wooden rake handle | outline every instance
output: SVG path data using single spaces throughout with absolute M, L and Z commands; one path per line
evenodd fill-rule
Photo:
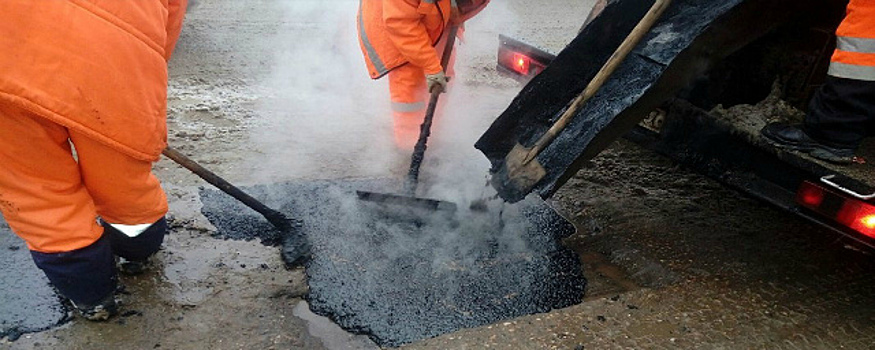
M 650 9 L 629 34 L 601 68 L 586 87 L 581 94 L 576 97 L 571 104 L 561 116 L 551 127 L 535 144 L 525 157 L 524 163 L 528 163 L 544 150 L 569 123 L 578 110 L 593 96 L 610 77 L 628 55 L 638 44 L 644 36 L 648 32 L 670 4 L 672 0 L 656 0 Z

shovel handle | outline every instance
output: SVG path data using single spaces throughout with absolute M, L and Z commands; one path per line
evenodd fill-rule
M 592 79 L 581 94 L 577 96 L 561 116 L 541 138 L 534 145 L 525 158 L 524 163 L 528 163 L 538 155 L 563 130 L 582 106 L 598 91 L 641 40 L 644 36 L 648 32 L 670 4 L 672 0 L 656 0 L 653 5 Z
M 230 183 L 186 156 L 171 147 L 168 147 L 163 150 L 162 154 L 224 192 L 230 195 L 242 203 L 263 215 L 268 221 L 280 230 L 286 230 L 292 225 L 287 218 L 281 213 L 268 207 Z

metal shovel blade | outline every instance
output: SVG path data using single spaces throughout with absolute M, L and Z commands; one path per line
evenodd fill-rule
M 508 153 L 505 159 L 504 166 L 494 173 L 491 180 L 493 187 L 498 191 L 502 198 L 510 202 L 516 202 L 522 200 L 534 187 L 539 182 L 545 177 L 547 173 L 543 166 L 538 162 L 536 158 L 528 159 L 531 149 L 518 144 Z
M 386 204 L 397 205 L 401 207 L 410 207 L 436 211 L 441 211 L 454 212 L 458 209 L 455 203 L 433 199 L 421 198 L 383 193 L 379 193 L 364 191 L 356 191 L 357 196 L 361 200 Z

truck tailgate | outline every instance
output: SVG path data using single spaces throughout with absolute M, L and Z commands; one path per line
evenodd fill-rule
M 536 158 L 548 173 L 532 190 L 544 198 L 549 197 L 586 162 L 633 127 L 655 108 L 673 96 L 716 62 L 756 39 L 811 5 L 812 1 L 766 0 L 676 0 L 659 21 L 601 89 L 575 116 L 570 125 Z M 506 155 L 517 143 L 530 147 L 551 125 L 570 101 L 577 96 L 649 8 L 653 1 L 641 0 L 619 0 L 613 2 L 565 48 L 547 68 L 527 84 L 511 104 L 496 120 L 475 145 L 490 159 L 493 173 L 503 167 Z M 498 193 L 508 200 L 520 200 L 518 196 L 497 184 Z

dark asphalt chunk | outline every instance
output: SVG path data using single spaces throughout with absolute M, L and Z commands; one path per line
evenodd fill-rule
M 452 219 L 440 212 L 432 216 L 404 211 L 398 216 L 391 208 L 357 200 L 355 189 L 393 193 L 392 180 L 385 181 L 303 182 L 254 187 L 246 190 L 292 218 L 303 220 L 302 229 L 313 248 L 311 260 L 306 265 L 310 288 L 308 299 L 314 312 L 332 319 L 346 330 L 367 335 L 381 346 L 396 346 L 465 328 L 474 327 L 528 314 L 544 312 L 581 302 L 586 284 L 577 254 L 561 245 L 560 240 L 574 232 L 574 227 L 541 201 L 536 199 L 502 207 L 501 203 L 490 203 L 489 212 L 469 212 L 463 205 Z M 261 238 L 264 243 L 275 244 L 278 240 L 268 224 L 255 213 L 214 190 L 206 189 L 201 192 L 204 213 L 219 230 L 219 236 L 237 239 Z
M 8 249 L 0 249 L 0 307 L 0 337 L 15 340 L 23 334 L 45 330 L 62 323 L 66 321 L 67 312 L 59 297 L 53 290 L 44 274 L 36 267 L 31 258 L 30 254 L 23 241 L 12 233 L 4 223 L 0 220 L 0 247 L 8 247 Z

